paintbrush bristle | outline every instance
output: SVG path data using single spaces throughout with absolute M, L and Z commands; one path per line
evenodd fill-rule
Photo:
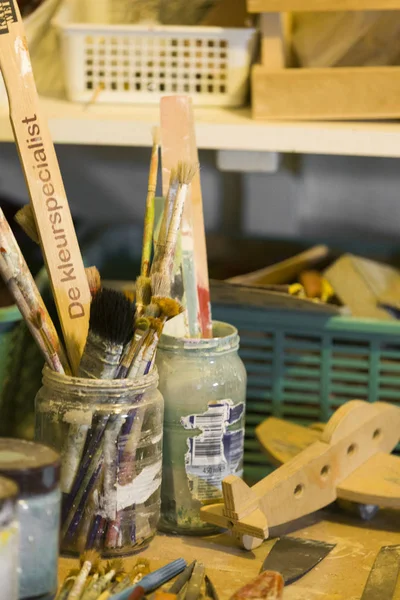
M 136 304 L 142 307 L 146 306 L 150 303 L 151 299 L 152 290 L 151 289 L 151 278 L 141 275 L 137 277 L 135 286 L 136 296 Z
M 150 326 L 150 321 L 146 316 L 145 318 L 144 316 L 136 320 L 135 327 L 135 328 L 140 330 L 143 331 L 147 330 Z
M 135 292 L 130 290 L 124 290 L 123 292 L 126 298 L 133 303 L 135 300 Z
M 134 311 L 134 306 L 125 296 L 122 292 L 105 288 L 102 288 L 94 297 L 91 304 L 89 326 L 90 331 L 102 338 L 114 344 L 125 344 L 133 335 Z
M 160 127 L 156 126 L 154 126 L 151 131 L 152 138 L 153 144 L 159 146 L 160 144 Z
M 158 317 L 160 314 L 160 310 L 157 304 L 153 302 L 152 302 L 147 306 L 145 308 L 145 316 L 150 318 L 153 317 Z
M 91 267 L 85 268 L 85 271 L 90 291 L 92 298 L 97 294 L 101 287 L 101 278 L 98 269 L 94 266 Z
M 169 273 L 159 272 L 154 272 L 151 278 L 151 285 L 153 293 L 153 297 L 169 297 L 171 284 Z
M 156 335 L 157 333 L 158 339 L 161 335 L 163 330 L 164 324 L 164 322 L 160 319 L 154 319 L 152 325 L 152 329 L 154 329 L 155 333 Z
M 188 185 L 191 183 L 199 168 L 199 163 L 188 163 L 183 161 L 178 163 L 177 174 L 178 180 L 180 184 L 184 184 Z
M 159 308 L 162 315 L 169 319 L 175 317 L 183 311 L 183 308 L 180 303 L 176 300 L 172 298 L 168 297 L 154 297 L 154 303 L 158 305 Z
M 100 565 L 101 557 L 99 553 L 95 550 L 91 549 L 84 552 L 80 557 L 80 561 L 81 567 L 86 561 L 90 562 L 92 566 L 91 571 L 92 572 L 98 571 Z
M 40 242 L 33 211 L 31 205 L 27 204 L 18 211 L 14 217 L 15 221 L 18 223 L 23 230 L 35 243 L 39 244 Z
M 126 573 L 124 566 L 124 563 L 122 558 L 117 558 L 111 560 L 107 562 L 106 568 L 106 572 L 113 571 L 111 570 L 115 571 L 115 577 L 118 577 Z

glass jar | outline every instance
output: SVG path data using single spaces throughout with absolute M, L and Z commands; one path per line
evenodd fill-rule
M 219 529 L 202 521 L 200 517 L 200 507 L 205 504 L 222 500 L 222 480 L 229 474 L 242 476 L 243 468 L 244 425 L 246 392 L 246 370 L 238 354 L 239 338 L 237 330 L 231 325 L 220 322 L 213 322 L 213 339 L 190 339 L 163 334 L 159 343 L 156 361 L 160 376 L 159 387 L 165 402 L 162 500 L 161 517 L 159 527 L 164 531 L 191 535 L 213 533 Z
M 61 495 L 59 486 L 60 468 L 60 456 L 48 447 L 28 441 L 8 438 L 0 438 L 0 474 L 14 481 L 19 489 L 17 509 L 19 528 L 19 598 L 40 598 L 54 593 L 57 588 L 57 578 Z
M 61 488 L 63 496 L 61 536 L 61 551 L 67 554 L 78 554 L 87 549 L 97 549 L 103 556 L 121 555 L 134 552 L 145 547 L 154 536 L 159 518 L 162 459 L 163 398 L 157 388 L 158 378 L 157 371 L 136 380 L 110 380 L 75 378 L 56 373 L 45 367 L 43 374 L 43 385 L 36 398 L 36 438 L 60 452 L 62 461 Z
M 19 558 L 17 509 L 16 504 L 17 500 L 18 488 L 16 484 L 12 481 L 0 476 L 0 600 L 18 600 L 18 574 Z

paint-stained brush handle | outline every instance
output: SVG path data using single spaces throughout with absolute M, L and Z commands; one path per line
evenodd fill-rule
M 8 94 L 11 124 L 13 129 L 33 208 L 37 227 L 40 237 L 42 250 L 48 271 L 68 354 L 73 372 L 76 372 L 87 337 L 90 301 L 90 293 L 67 199 L 54 147 L 50 135 L 48 125 L 41 113 L 24 29 L 16 0 L 1 0 L 0 5 L 0 66 Z
M 249 598 L 260 600 L 281 600 L 283 597 L 284 584 L 282 576 L 278 572 L 270 571 L 265 571 L 251 582 L 243 587 L 232 596 L 230 600 L 246 600 Z

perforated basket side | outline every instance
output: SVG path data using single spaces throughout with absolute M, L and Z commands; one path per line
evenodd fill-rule
M 59 12 L 55 21 L 60 30 L 68 96 L 73 101 L 88 102 L 98 90 L 96 102 L 158 103 L 162 95 L 178 93 L 191 95 L 194 103 L 199 105 L 238 106 L 245 102 L 248 88 L 248 77 L 254 45 L 255 32 L 251 29 L 227 29 L 215 27 L 186 27 L 158 26 L 150 27 L 135 25 L 121 26 L 71 23 L 72 9 L 65 5 Z

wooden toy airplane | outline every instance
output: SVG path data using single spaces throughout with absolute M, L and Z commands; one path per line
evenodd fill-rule
M 274 444 L 268 444 L 267 452 L 278 462 L 285 462 L 280 467 L 252 487 L 236 476 L 228 476 L 223 481 L 223 503 L 204 506 L 201 510 L 202 520 L 232 531 L 246 549 L 250 550 L 260 545 L 268 536 L 270 528 L 292 521 L 325 507 L 339 498 L 359 503 L 395 508 L 400 508 L 400 458 L 390 454 L 400 440 L 400 407 L 386 403 L 371 403 L 356 400 L 346 403 L 337 410 L 322 430 L 288 426 L 306 430 L 303 438 L 298 438 L 291 452 L 290 443 L 285 447 L 279 431 Z M 265 439 L 266 435 L 274 437 L 274 419 L 269 419 L 257 428 L 258 438 Z M 305 448 L 298 453 L 299 444 Z

